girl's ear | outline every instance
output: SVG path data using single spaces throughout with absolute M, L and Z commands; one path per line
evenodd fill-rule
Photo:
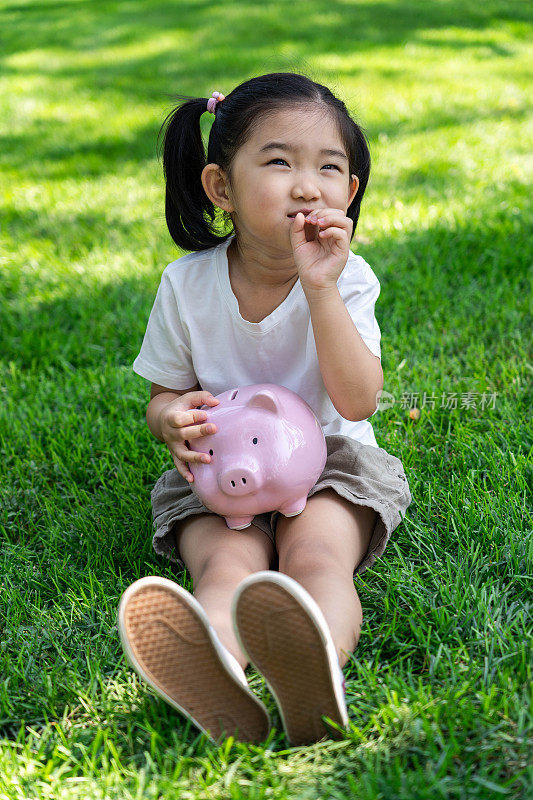
M 348 207 L 350 206 L 354 198 L 357 193 L 359 185 L 359 181 L 358 177 L 354 174 L 352 174 L 351 179 L 350 186 L 350 190 L 348 202 Z
M 218 164 L 212 163 L 205 166 L 201 174 L 202 185 L 207 195 L 214 205 L 228 212 L 232 212 L 234 208 L 228 193 L 224 173 Z

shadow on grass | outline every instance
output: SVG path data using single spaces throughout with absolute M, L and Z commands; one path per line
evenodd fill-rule
M 40 182 L 44 180 L 78 179 L 109 175 L 116 172 L 125 177 L 125 164 L 133 164 L 132 172 L 138 173 L 139 164 L 157 158 L 156 143 L 159 125 L 147 125 L 133 130 L 129 125 L 126 136 L 111 136 L 103 131 L 89 139 L 82 139 L 84 132 L 77 132 L 63 123 L 52 120 L 32 122 L 31 127 L 22 133 L 0 135 L 1 146 L 0 163 L 7 171 L 17 170 L 28 179 L 34 178 Z
M 464 36 L 463 30 L 485 31 L 502 23 L 530 22 L 527 6 L 517 0 L 496 0 L 481 5 L 473 0 L 432 4 L 417 0 L 402 5 L 389 2 L 350 2 L 320 0 L 312 5 L 275 3 L 266 8 L 249 1 L 236 5 L 230 0 L 213 3 L 209 0 L 183 1 L 176 5 L 142 0 L 120 4 L 81 0 L 77 2 L 47 3 L 25 2 L 4 5 L 2 16 L 4 20 L 3 51 L 5 57 L 27 51 L 62 48 L 83 54 L 109 47 L 127 46 L 172 30 L 182 33 L 189 39 L 195 34 L 195 71 L 205 75 L 219 57 L 221 42 L 232 53 L 235 40 L 246 41 L 250 49 L 270 47 L 275 42 L 278 47 L 289 41 L 303 41 L 307 52 L 319 35 L 326 50 L 333 46 L 339 55 L 353 51 L 354 44 L 361 49 L 371 49 L 377 44 L 395 45 L 424 30 L 462 29 L 461 38 L 444 45 L 462 49 L 469 44 L 492 48 L 494 55 L 507 55 L 500 42 Z M 443 41 L 430 35 L 428 43 L 438 48 L 443 46 Z M 137 65 L 153 66 L 153 62 L 140 60 Z M 217 30 L 216 43 L 212 39 L 211 29 Z M 175 57 L 182 57 L 181 48 Z
M 0 161 L 7 169 L 19 167 L 33 173 L 32 160 L 41 177 L 55 178 L 103 174 L 115 165 L 154 158 L 156 132 L 172 104 L 164 92 L 202 93 L 218 79 L 222 62 L 228 87 L 241 81 L 244 75 L 294 68 L 299 61 L 305 70 L 310 47 L 316 53 L 334 53 L 339 57 L 414 40 L 442 51 L 449 47 L 482 49 L 481 57 L 486 57 L 487 48 L 497 55 L 505 55 L 505 47 L 477 35 L 504 23 L 515 23 L 528 18 L 526 8 L 520 2 L 493 2 L 481 5 L 474 1 L 431 4 L 416 2 L 399 6 L 389 2 L 373 3 L 320 2 L 305 10 L 297 4 L 265 7 L 252 3 L 243 4 L 200 2 L 177 4 L 136 2 L 120 5 L 83 1 L 74 3 L 26 3 L 8 5 L 0 15 L 4 19 L 2 68 L 5 76 L 48 76 L 55 81 L 66 81 L 73 97 L 79 96 L 79 102 L 108 93 L 112 104 L 117 96 L 121 102 L 160 104 L 161 122 L 136 129 L 130 123 L 127 136 L 90 136 L 57 120 L 30 120 L 28 129 L 2 137 Z M 446 108 L 430 106 L 415 118 L 366 130 L 372 139 L 381 131 L 390 136 L 403 135 L 489 119 L 524 118 L 522 108 L 472 110 L 453 106 L 453 99 Z M 473 31 L 459 41 L 417 38 L 422 31 L 453 28 Z M 10 62 L 10 56 L 41 52 L 42 57 L 25 65 L 23 57 Z M 397 79 L 399 71 L 374 65 L 373 71 Z M 335 67 L 335 76 L 357 75 L 358 69 Z M 194 75 L 202 75 L 202 84 L 191 84 L 189 63 L 195 63 Z M 236 42 L 247 41 L 248 47 L 235 58 Z M 273 47 L 282 54 L 284 45 L 289 46 L 292 56 L 272 55 Z M 57 57 L 46 58 L 47 51 L 61 51 Z M 145 46 L 146 52 L 141 58 L 134 54 Z M 401 64 L 402 74 L 414 68 Z M 93 54 L 95 63 L 82 63 Z M 218 32 L 215 40 L 210 33 L 213 27 Z M 61 66 L 62 58 L 73 61 Z M 208 119 L 201 126 L 207 131 Z

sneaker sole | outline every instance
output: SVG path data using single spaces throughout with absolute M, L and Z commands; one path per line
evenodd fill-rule
M 135 582 L 122 594 L 118 614 L 118 626 L 121 642 L 128 661 L 144 682 L 150 685 L 157 694 L 191 721 L 216 744 L 230 735 L 240 741 L 259 743 L 267 738 L 270 727 L 270 719 L 265 707 L 255 695 L 238 682 L 221 659 L 220 648 L 211 635 L 207 615 L 192 595 L 172 581 L 157 577 L 146 577 Z
M 334 676 L 339 670 L 338 659 L 328 626 L 318 604 L 296 581 L 280 573 L 267 571 L 253 574 L 240 583 L 233 600 L 232 613 L 236 635 L 242 648 L 252 663 L 263 675 L 278 705 L 283 726 L 289 742 L 293 745 L 311 744 L 325 737 L 342 740 L 343 734 L 330 726 L 322 719 L 323 714 L 344 729 L 349 726 L 343 690 L 335 684 Z

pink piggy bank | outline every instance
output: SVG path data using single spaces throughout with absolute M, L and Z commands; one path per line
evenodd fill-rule
M 190 449 L 211 454 L 211 463 L 192 463 L 188 466 L 194 477 L 191 488 L 208 509 L 224 517 L 229 529 L 240 530 L 249 526 L 256 514 L 277 510 L 287 517 L 294 516 L 302 512 L 306 505 L 308 493 L 320 476 L 326 463 L 327 449 L 324 435 L 320 424 L 309 404 L 293 391 L 275 384 L 254 384 L 230 390 L 218 395 L 219 404 L 215 407 L 205 405 L 201 407 L 209 415 L 206 421 L 216 424 L 216 433 L 189 441 Z

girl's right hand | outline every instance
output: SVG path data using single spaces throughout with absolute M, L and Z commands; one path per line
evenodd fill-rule
M 206 405 L 216 406 L 220 401 L 207 391 L 194 391 L 180 396 L 163 407 L 159 416 L 161 434 L 171 453 L 176 469 L 189 483 L 194 481 L 194 477 L 187 467 L 190 462 L 208 463 L 212 460 L 209 455 L 190 450 L 189 440 L 214 434 L 218 428 L 212 423 L 202 424 L 207 418 L 207 411 L 201 410 L 197 406 Z

